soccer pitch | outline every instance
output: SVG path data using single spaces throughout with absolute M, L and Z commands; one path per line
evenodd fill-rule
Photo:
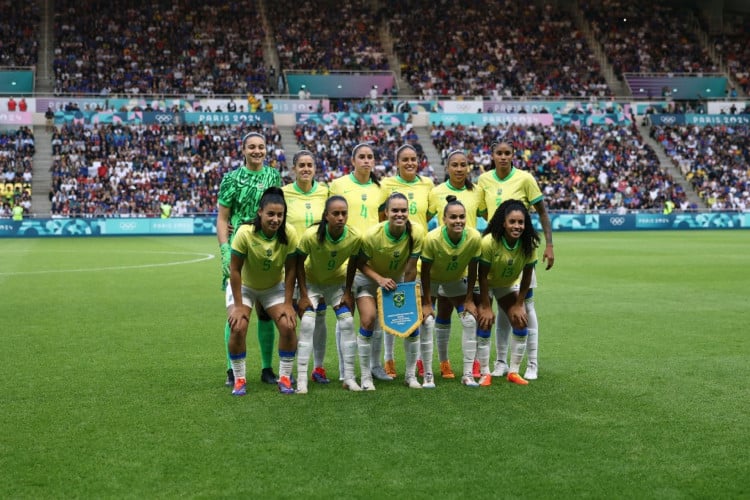
M 377 382 L 375 393 L 348 393 L 334 382 L 326 386 L 311 383 L 308 395 L 283 396 L 257 379 L 260 369 L 253 319 L 248 337 L 248 396 L 234 399 L 224 385 L 223 325 L 225 318 L 215 237 L 0 239 L 0 278 L 3 323 L 0 329 L 0 448 L 0 498 L 171 498 L 175 497 L 318 498 L 738 498 L 750 496 L 750 389 L 748 323 L 750 304 L 750 230 L 555 234 L 556 265 L 548 272 L 539 263 L 537 301 L 540 326 L 540 378 L 523 388 L 495 378 L 491 387 L 472 389 L 438 378 L 436 390 L 408 390 L 403 384 L 403 346 L 395 344 L 400 378 L 393 382 Z M 332 315 L 329 309 L 328 370 L 332 380 L 338 378 Z M 450 351 L 454 369 L 460 368 L 460 322 L 454 317 Z

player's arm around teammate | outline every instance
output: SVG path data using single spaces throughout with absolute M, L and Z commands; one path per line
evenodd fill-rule
M 522 202 L 515 200 L 507 200 L 500 205 L 490 221 L 482 239 L 482 251 L 479 264 L 480 303 L 478 313 L 478 335 L 482 340 L 478 346 L 478 357 L 480 362 L 482 377 L 489 375 L 489 336 L 496 317 L 492 311 L 491 296 L 495 297 L 499 308 L 508 316 L 512 329 L 510 342 L 511 358 L 507 380 L 522 385 L 528 384 L 518 373 L 525 351 L 528 332 L 528 319 L 524 302 L 526 295 L 530 288 L 533 270 L 537 261 L 536 250 L 539 244 L 539 237 L 534 228 L 528 211 Z
M 246 394 L 245 362 L 246 354 L 246 338 L 250 313 L 256 304 L 263 306 L 279 330 L 279 340 L 280 376 L 278 382 L 279 392 L 287 394 L 294 393 L 291 378 L 296 346 L 296 317 L 293 306 L 293 292 L 296 279 L 296 254 L 298 238 L 294 229 L 285 225 L 286 207 L 281 188 L 271 187 L 266 190 L 261 198 L 258 213 L 253 223 L 241 225 L 232 243 L 232 256 L 230 266 L 230 278 L 231 296 L 228 306 L 228 323 L 231 329 L 229 344 L 229 350 L 235 382 L 232 394 L 238 396 Z

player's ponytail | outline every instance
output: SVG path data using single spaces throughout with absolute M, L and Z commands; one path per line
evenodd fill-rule
M 452 206 L 458 206 L 462 207 L 465 212 L 465 207 L 461 201 L 459 201 L 455 195 L 449 195 L 445 197 L 447 202 L 444 208 L 443 215 L 444 216 L 446 215 L 449 207 Z

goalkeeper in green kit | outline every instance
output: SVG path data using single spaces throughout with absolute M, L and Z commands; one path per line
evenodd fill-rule
M 249 132 L 242 137 L 241 151 L 245 161 L 244 165 L 224 175 L 220 187 L 218 199 L 217 236 L 221 251 L 222 265 L 222 288 L 226 293 L 226 304 L 228 308 L 231 302 L 231 290 L 228 285 L 231 256 L 231 238 L 241 224 L 251 222 L 257 216 L 259 201 L 264 191 L 271 186 L 281 187 L 282 183 L 280 174 L 277 170 L 264 165 L 266 154 L 266 138 L 258 132 Z M 266 383 L 277 384 L 277 378 L 272 369 L 272 362 L 274 343 L 274 323 L 264 310 L 258 305 L 256 311 L 258 318 L 258 337 L 260 348 L 262 369 L 261 380 Z M 234 386 L 234 377 L 229 360 L 229 352 L 227 346 L 227 373 L 226 386 Z M 224 332 L 226 347 L 230 334 L 230 327 L 227 321 Z

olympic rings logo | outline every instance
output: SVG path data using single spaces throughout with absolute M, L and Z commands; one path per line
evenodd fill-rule
M 119 229 L 125 231 L 132 231 L 136 229 L 136 223 L 132 222 L 128 223 L 124 222 L 120 222 L 122 223 L 119 223 Z
M 664 116 L 660 117 L 661 124 L 672 124 L 676 122 L 676 117 L 672 116 Z
M 625 222 L 625 218 L 623 217 L 610 217 L 609 221 L 612 226 L 620 226 L 624 224 Z
M 161 124 L 170 123 L 174 120 L 172 115 L 164 114 L 158 114 L 154 116 L 154 120 L 160 123 Z

